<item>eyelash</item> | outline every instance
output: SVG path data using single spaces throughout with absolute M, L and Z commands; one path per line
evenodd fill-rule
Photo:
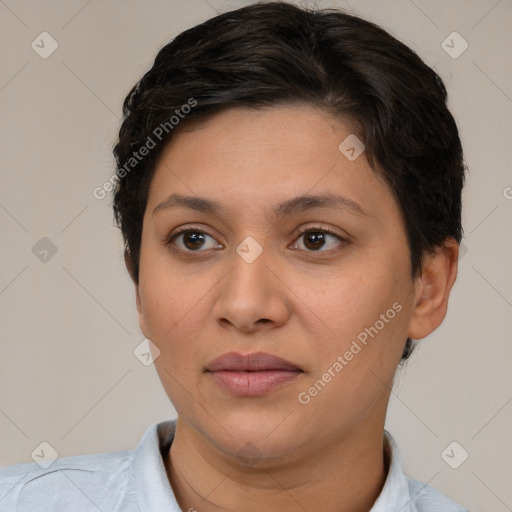
M 341 246 L 346 246 L 349 242 L 349 240 L 339 235 L 339 234 L 328 228 L 314 225 L 307 225 L 298 232 L 294 234 L 296 238 L 294 239 L 297 241 L 304 235 L 311 232 L 331 235 L 339 241 Z M 208 236 L 213 239 L 215 238 L 205 231 L 189 227 L 185 227 L 171 234 L 166 240 L 166 245 L 174 245 L 173 242 L 179 235 L 190 233 L 197 233 Z M 182 253 L 188 254 L 199 253 L 205 253 L 209 251 L 200 249 L 195 251 L 182 249 L 175 246 L 173 249 Z M 329 253 L 337 249 L 326 250 L 328 251 L 317 250 L 319 251 L 310 250 L 306 250 L 307 253 L 320 253 L 325 252 Z

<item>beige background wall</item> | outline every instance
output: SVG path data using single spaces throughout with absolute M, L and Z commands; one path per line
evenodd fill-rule
M 217 0 L 88 1 L 84 0 L 45 2 L 5 0 L 0 2 L 0 107 L 1 111 L 0 252 L 0 466 L 31 460 L 31 452 L 45 440 L 62 456 L 133 448 L 149 424 L 174 417 L 174 410 L 161 387 L 153 367 L 143 365 L 132 352 L 143 339 L 138 328 L 132 286 L 122 262 L 120 235 L 113 225 L 109 199 L 95 200 L 92 189 L 103 184 L 113 172 L 112 146 L 118 128 L 122 101 L 130 88 L 151 63 L 158 49 L 182 30 L 231 7 L 248 3 Z M 474 511 L 512 511 L 512 382 L 511 375 L 512 291 L 512 192 L 511 155 L 512 75 L 510 65 L 512 6 L 511 0 L 393 0 L 339 1 L 317 3 L 345 8 L 382 25 L 413 48 L 445 78 L 464 145 L 470 172 L 464 196 L 465 247 L 447 318 L 441 328 L 423 342 L 407 366 L 397 377 L 387 426 L 399 443 L 407 474 L 435 486 Z M 466 450 L 470 457 L 457 469 L 450 468 L 440 454 L 453 441 L 459 443 L 452 454 L 459 461 Z M 57 51 L 43 59 L 30 45 L 43 54 L 52 49 L 49 36 L 36 37 L 46 30 L 58 44 Z M 470 46 L 461 54 L 465 42 L 454 35 L 447 39 L 449 55 L 441 44 L 455 30 Z

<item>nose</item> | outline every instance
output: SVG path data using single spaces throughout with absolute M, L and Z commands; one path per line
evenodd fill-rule
M 232 253 L 232 267 L 221 281 L 217 299 L 214 309 L 215 318 L 222 328 L 242 331 L 246 334 L 275 328 L 285 324 L 290 315 L 289 289 L 279 276 L 279 270 L 268 249 L 263 249 L 260 255 L 253 261 L 245 259 L 236 252 Z

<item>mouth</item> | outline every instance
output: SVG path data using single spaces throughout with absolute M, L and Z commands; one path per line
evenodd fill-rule
M 304 371 L 295 364 L 273 355 L 259 352 L 244 355 L 232 352 L 221 356 L 207 365 L 206 371 L 221 388 L 231 394 L 242 397 L 251 397 L 262 396 L 295 380 Z

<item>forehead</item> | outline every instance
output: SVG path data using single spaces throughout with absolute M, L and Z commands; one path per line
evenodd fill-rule
M 288 161 L 292 165 L 299 159 L 305 163 L 316 160 L 321 152 L 327 162 L 334 156 L 338 157 L 340 138 L 353 132 L 349 125 L 334 118 L 325 111 L 304 105 L 285 105 L 257 109 L 239 108 L 227 109 L 204 120 L 195 121 L 185 126 L 169 144 L 166 152 L 176 153 L 175 147 L 187 138 L 190 143 L 199 143 L 197 158 L 207 151 L 227 160 L 243 158 L 244 153 L 250 155 L 249 162 L 257 166 L 259 154 L 265 160 L 270 155 L 279 156 L 279 162 L 281 166 Z M 243 160 L 240 165 L 248 163 Z
M 241 211 L 259 207 L 269 210 L 269 202 L 276 204 L 300 195 L 340 194 L 370 213 L 374 210 L 397 208 L 392 193 L 380 174 L 370 168 L 363 151 L 355 160 L 347 157 L 345 140 L 356 141 L 352 126 L 323 111 L 305 106 L 281 106 L 256 110 L 242 109 L 229 109 L 214 115 L 205 121 L 193 122 L 176 133 L 162 153 L 151 184 L 148 202 L 148 209 L 157 207 L 170 193 L 216 199 L 230 208 Z

